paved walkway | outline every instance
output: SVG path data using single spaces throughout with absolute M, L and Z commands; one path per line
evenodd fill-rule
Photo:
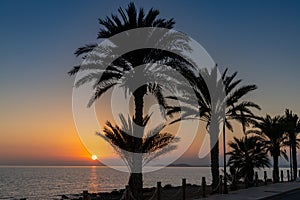
M 287 183 L 283 183 L 271 184 L 264 186 L 257 187 L 253 187 L 246 189 L 242 189 L 235 191 L 229 192 L 229 194 L 218 194 L 210 196 L 205 199 L 210 200 L 255 200 L 270 199 L 269 197 L 296 190 L 300 190 L 300 182 L 289 182 Z

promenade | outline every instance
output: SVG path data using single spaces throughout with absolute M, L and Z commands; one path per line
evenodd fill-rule
M 273 199 L 270 197 L 286 193 L 297 190 L 300 190 L 300 182 L 286 182 L 284 183 L 269 184 L 265 186 L 256 187 L 252 187 L 247 189 L 241 189 L 236 191 L 232 191 L 227 194 L 218 194 L 210 196 L 205 199 L 212 200 L 254 200 Z

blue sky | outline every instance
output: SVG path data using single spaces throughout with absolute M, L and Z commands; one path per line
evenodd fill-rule
M 300 85 L 300 38 L 300 2 L 279 0 L 249 1 L 230 0 L 226 1 L 155 1 L 135 1 L 136 5 L 147 9 L 154 7 L 160 10 L 162 18 L 174 18 L 176 22 L 175 29 L 184 32 L 199 42 L 219 65 L 223 69 L 228 66 L 231 72 L 238 71 L 238 76 L 243 79 L 245 84 L 257 84 L 259 89 L 254 93 L 250 95 L 250 99 L 258 103 L 262 108 L 261 114 L 283 114 L 285 108 L 289 108 L 300 115 Z M 115 13 L 119 6 L 125 7 L 129 1 L 57 1 L 33 1 L 1 0 L 0 5 L 0 90 L 1 94 L 0 107 L 0 138 L 4 135 L 5 125 L 13 120 L 18 122 L 28 115 L 32 115 L 36 120 L 49 109 L 63 109 L 67 112 L 71 112 L 71 99 L 73 78 L 67 77 L 67 71 L 74 65 L 78 64 L 81 60 L 73 55 L 74 50 L 84 44 L 95 42 L 99 27 L 97 19 Z M 23 125 L 22 128 L 29 129 L 33 125 Z M 44 122 L 48 122 L 47 117 Z

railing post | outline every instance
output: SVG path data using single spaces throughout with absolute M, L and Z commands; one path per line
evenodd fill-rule
M 248 175 L 246 175 L 244 183 L 245 184 L 245 188 L 248 188 L 249 186 L 249 182 Z
M 125 200 L 130 200 L 130 190 L 129 185 L 126 185 L 126 193 Z
M 206 197 L 206 182 L 205 177 L 202 177 L 202 197 Z
M 299 171 L 299 179 L 300 177 L 300 169 Z
M 266 186 L 267 184 L 267 173 L 268 172 L 264 171 L 264 180 Z
M 283 177 L 284 179 L 283 171 L 282 169 L 281 172 L 281 182 L 284 182 Z
M 186 200 L 186 180 L 184 177 L 182 180 L 182 200 Z
M 222 194 L 223 178 L 223 177 L 221 174 L 219 177 L 219 193 Z
M 157 182 L 157 200 L 161 200 L 161 182 Z
M 289 170 L 287 170 L 287 174 L 288 182 L 290 181 L 290 175 Z
M 258 187 L 258 172 L 255 172 L 255 186 Z
M 84 190 L 83 193 L 83 200 L 88 200 L 88 190 Z

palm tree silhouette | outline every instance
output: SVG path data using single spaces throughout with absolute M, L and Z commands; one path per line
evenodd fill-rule
M 145 165 L 154 159 L 171 151 L 175 149 L 176 147 L 175 143 L 179 141 L 179 139 L 170 133 L 166 132 L 162 132 L 165 127 L 165 124 L 161 124 L 146 132 L 145 129 L 150 119 L 150 115 L 146 115 L 143 119 L 142 127 L 138 126 L 134 123 L 134 119 L 126 118 L 121 113 L 119 116 L 123 127 L 116 125 L 111 124 L 108 120 L 102 132 L 96 132 L 97 135 L 101 137 L 105 140 L 112 145 L 116 153 L 122 158 L 129 168 L 130 171 L 135 171 L 134 169 L 136 166 L 134 156 L 136 155 L 131 153 L 140 153 L 134 146 L 139 138 L 134 137 L 135 129 L 142 129 L 143 134 L 142 141 L 143 165 Z
M 112 47 L 103 47 L 99 49 L 97 44 L 91 44 L 78 48 L 75 53 L 76 56 L 82 56 L 86 61 L 90 60 L 104 63 L 111 58 L 115 58 L 112 63 L 107 63 L 108 68 L 101 69 L 93 62 L 80 66 L 76 66 L 68 73 L 73 76 L 82 70 L 91 70 L 93 71 L 84 76 L 75 83 L 77 87 L 88 82 L 95 81 L 93 86 L 95 92 L 87 106 L 90 106 L 104 93 L 116 85 L 129 83 L 128 76 L 124 77 L 129 71 L 140 65 L 157 62 L 158 63 L 168 65 L 177 70 L 182 74 L 187 77 L 191 74 L 190 68 L 194 66 L 186 61 L 180 56 L 165 50 L 147 48 L 135 50 L 128 52 L 123 55 L 114 54 L 114 52 L 124 44 L 124 40 L 109 40 L 116 46 Z M 173 19 L 166 20 L 162 18 L 158 18 L 159 11 L 152 8 L 146 14 L 142 8 L 138 10 L 133 3 L 129 3 L 126 9 L 119 8 L 118 12 L 121 18 L 116 15 L 112 15 L 103 19 L 99 19 L 99 24 L 104 27 L 98 32 L 98 39 L 109 38 L 119 33 L 133 29 L 147 27 L 172 29 L 175 23 Z M 165 109 L 166 105 L 162 93 L 162 89 L 158 84 L 152 83 L 146 83 L 136 88 L 128 86 L 132 93 L 134 98 L 135 111 L 133 120 L 138 126 L 143 127 L 144 113 L 143 115 L 144 100 L 144 96 L 148 93 L 153 94 L 161 106 Z M 175 47 L 178 49 L 182 49 L 189 51 L 189 46 L 187 45 L 188 39 L 177 35 L 173 32 L 167 34 L 169 37 L 171 35 L 172 40 L 168 39 L 164 41 L 166 37 L 164 32 L 152 30 L 149 34 L 149 38 L 139 38 L 139 33 L 137 30 L 136 34 L 127 35 L 130 41 L 138 40 L 143 43 L 160 43 L 169 45 L 170 48 Z M 129 186 L 135 199 L 142 199 L 142 190 L 143 186 L 142 177 L 142 173 L 131 173 L 129 181 Z M 142 148 L 143 142 L 142 138 L 143 132 L 135 130 L 134 136 L 138 138 L 134 142 L 133 146 L 136 152 L 142 153 Z M 142 164 L 142 157 L 134 157 L 134 163 L 141 168 L 136 170 L 141 172 Z M 91 54 L 96 50 L 100 54 Z M 133 82 L 131 86 L 137 86 Z
M 255 129 L 247 131 L 247 133 L 253 133 L 257 134 L 261 136 L 261 140 L 265 146 L 267 150 L 273 158 L 273 180 L 275 183 L 279 182 L 279 171 L 278 160 L 280 156 L 283 156 L 287 161 L 288 159 L 286 152 L 284 148 L 286 145 L 287 137 L 285 134 L 285 124 L 283 118 L 279 116 L 276 116 L 272 118 L 271 116 L 267 114 L 264 118 L 260 118 L 254 123 L 253 128 L 256 128 Z
M 226 98 L 225 96 L 226 102 L 226 109 L 225 116 L 223 124 L 223 142 L 224 160 L 223 158 L 224 164 L 224 193 L 228 193 L 226 175 L 226 134 L 225 132 L 227 127 L 230 131 L 234 131 L 230 122 L 231 120 L 236 120 L 242 124 L 243 130 L 245 134 L 245 127 L 251 122 L 254 115 L 251 109 L 255 109 L 260 110 L 260 106 L 253 102 L 244 100 L 240 101 L 245 95 L 257 89 L 257 85 L 247 85 L 238 87 L 239 83 L 243 80 L 235 80 L 237 73 L 236 71 L 231 75 L 227 75 L 228 67 L 224 72 L 222 78 L 224 83 Z M 247 136 L 246 139 L 247 141 Z
M 287 109 L 285 111 L 284 120 L 286 124 L 286 130 L 288 138 L 288 143 L 290 147 L 290 152 L 291 150 L 292 157 L 290 157 L 290 162 L 292 163 L 292 167 L 291 171 L 293 171 L 293 174 L 292 179 L 296 180 L 297 176 L 297 148 L 300 148 L 300 139 L 297 138 L 297 134 L 300 133 L 300 120 L 297 114 L 294 114 L 291 110 Z
M 185 103 L 187 105 L 180 108 L 178 107 L 170 107 L 168 113 L 169 115 L 177 112 L 181 112 L 180 117 L 173 122 L 180 120 L 187 120 L 197 118 L 206 122 L 208 131 L 210 136 L 211 154 L 212 187 L 217 188 L 219 181 L 219 132 L 220 134 L 219 125 L 223 122 L 223 138 L 225 135 L 225 127 L 232 131 L 234 131 L 230 122 L 232 120 L 241 120 L 243 113 L 245 124 L 249 120 L 251 116 L 254 116 L 251 109 L 261 109 L 258 105 L 250 101 L 240 100 L 248 93 L 257 89 L 256 85 L 239 86 L 241 79 L 235 80 L 237 72 L 230 75 L 227 74 L 228 69 L 225 70 L 221 77 L 218 73 L 217 65 L 210 72 L 206 69 L 199 72 L 199 76 L 194 81 L 195 88 L 194 89 L 197 99 L 193 99 L 193 97 L 188 94 L 183 95 L 182 98 L 174 97 L 167 97 L 173 99 L 177 99 Z M 226 162 L 225 139 L 224 142 L 224 173 L 226 174 Z M 227 185 L 225 183 L 225 190 L 227 189 Z M 181 90 L 185 91 L 184 88 Z M 226 175 L 225 179 L 226 182 Z
M 234 136 L 234 140 L 228 143 L 232 150 L 227 153 L 230 157 L 228 161 L 228 165 L 232 167 L 239 173 L 239 177 L 243 177 L 246 183 L 252 185 L 253 181 L 254 173 L 254 168 L 259 168 L 270 167 L 270 164 L 267 153 L 267 150 L 265 146 L 261 141 L 259 136 L 255 136 L 247 137 L 246 136 L 239 139 Z

